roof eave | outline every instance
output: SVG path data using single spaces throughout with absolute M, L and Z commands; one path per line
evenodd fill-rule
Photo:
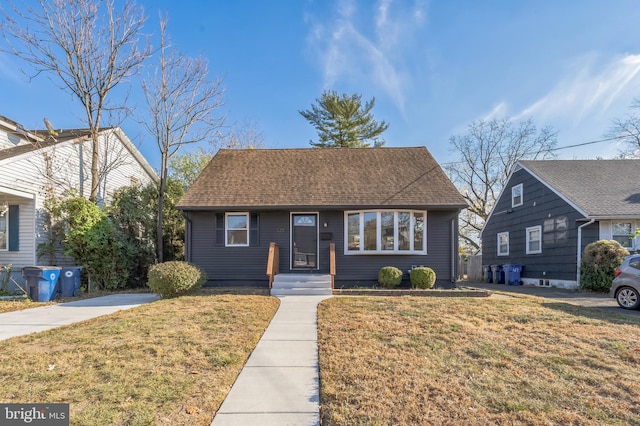
M 414 210 L 418 209 L 435 210 L 454 210 L 459 211 L 469 207 L 465 204 L 452 204 L 450 205 L 272 205 L 268 206 L 262 205 L 221 205 L 215 206 L 179 205 L 175 206 L 176 209 L 184 211 L 217 211 L 252 210 L 274 211 L 281 210 L 302 210 L 306 209 L 325 210 L 367 210 L 378 209 L 382 210 L 387 209 L 410 209 Z

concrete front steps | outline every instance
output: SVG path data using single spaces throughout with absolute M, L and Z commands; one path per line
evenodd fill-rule
M 279 274 L 274 277 L 271 292 L 271 296 L 302 296 L 306 295 L 313 296 L 332 296 L 331 281 L 331 276 L 327 274 Z

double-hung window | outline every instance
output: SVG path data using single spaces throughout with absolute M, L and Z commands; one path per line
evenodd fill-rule
M 535 226 L 526 228 L 526 254 L 537 254 L 542 252 L 542 226 Z
M 635 236 L 633 229 L 633 224 L 629 222 L 621 222 L 615 223 L 615 221 L 612 225 L 612 239 L 620 243 L 623 247 L 627 248 L 631 248 L 633 244 L 633 240 Z
M 500 256 L 508 256 L 509 254 L 509 232 L 502 232 L 497 234 L 497 255 Z
M 345 221 L 347 225 L 345 229 L 345 253 L 352 254 L 426 254 L 426 211 L 402 210 L 386 210 L 372 211 L 351 211 L 345 212 Z
M 249 213 L 226 213 L 225 218 L 226 237 L 225 244 L 227 246 L 249 246 Z
M 523 184 L 519 184 L 512 187 L 512 207 L 522 206 L 523 202 Z

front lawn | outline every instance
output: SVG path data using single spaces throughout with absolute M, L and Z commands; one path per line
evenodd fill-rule
M 0 342 L 0 402 L 70 402 L 71 425 L 145 425 L 154 424 L 174 425 L 181 424 L 208 425 L 231 387 L 237 375 L 269 323 L 279 304 L 278 299 L 252 294 L 242 294 L 246 290 L 238 289 L 232 294 L 204 289 L 198 295 L 159 301 L 126 311 L 33 335 L 15 338 Z
M 17 300 L 0 300 L 0 314 L 3 313 L 10 312 L 38 307 L 45 306 L 53 304 L 58 303 L 57 301 L 43 302 L 34 302 L 29 299 L 19 299 Z
M 640 320 L 623 317 L 616 314 L 537 298 L 502 298 L 498 299 L 386 297 L 334 297 L 319 305 L 319 351 L 321 382 L 321 414 L 323 425 L 412 425 L 417 424 L 446 425 L 525 424 L 624 425 L 640 423 Z

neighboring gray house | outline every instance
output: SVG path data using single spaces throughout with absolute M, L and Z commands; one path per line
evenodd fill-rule
M 481 233 L 484 265 L 503 264 L 523 264 L 522 283 L 528 284 L 575 288 L 579 285 L 579 264 L 586 244 L 602 239 L 616 240 L 630 250 L 640 250 L 640 237 L 635 233 L 640 227 L 640 160 L 545 160 L 541 161 L 521 161 L 516 165 L 489 216 Z
M 43 230 L 43 216 L 44 202 L 47 195 L 65 195 L 74 194 L 88 196 L 90 191 L 90 177 L 91 145 L 88 129 L 68 129 L 51 132 L 25 129 L 19 124 L 0 115 L 0 266 L 11 264 L 14 278 L 20 280 L 20 273 L 23 266 L 44 264 L 37 258 L 36 251 L 39 243 L 46 241 Z M 158 179 L 155 172 L 119 127 L 101 129 L 100 134 L 101 161 L 100 166 L 102 177 L 99 187 L 98 201 L 104 202 L 109 200 L 115 189 L 135 183 L 145 184 Z
M 259 149 L 219 151 L 177 205 L 186 217 L 186 259 L 204 268 L 212 285 L 267 284 L 266 268 L 270 243 L 279 244 L 279 273 L 306 272 L 329 274 L 330 243 L 335 245 L 335 288 L 375 284 L 380 267 L 394 266 L 406 271 L 413 266 L 422 265 L 433 268 L 437 275 L 437 285 L 450 287 L 457 277 L 458 237 L 458 213 L 468 205 L 425 147 L 406 148 Z

